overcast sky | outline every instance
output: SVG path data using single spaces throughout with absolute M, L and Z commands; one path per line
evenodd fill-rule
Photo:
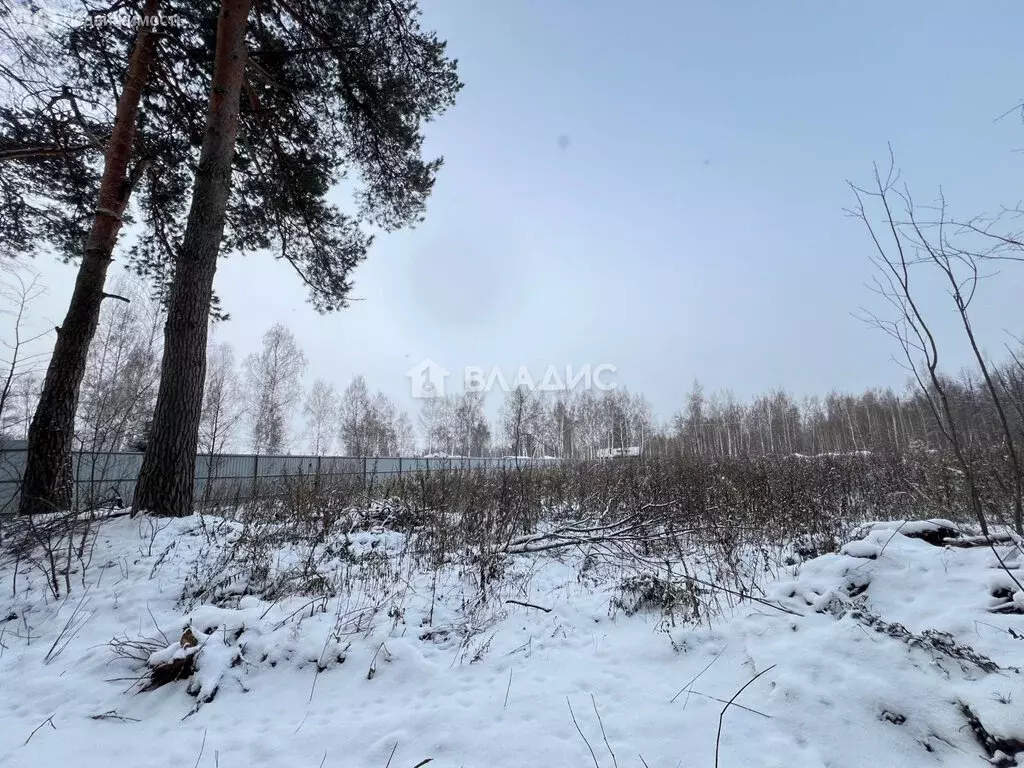
M 941 184 L 955 211 L 967 215 L 1015 204 L 1024 194 L 1024 127 L 1017 116 L 995 119 L 1024 98 L 1024 60 L 1019 49 L 1024 7 L 1019 1 L 962 2 L 613 2 L 597 0 L 425 0 L 425 23 L 447 38 L 465 84 L 456 107 L 428 128 L 428 152 L 446 157 L 424 224 L 411 231 L 381 237 L 356 275 L 352 308 L 327 317 L 314 313 L 296 276 L 269 255 L 222 260 L 215 287 L 233 319 L 215 332 L 242 356 L 256 349 L 267 326 L 281 321 L 294 331 L 310 361 L 306 384 L 321 376 L 343 388 L 356 372 L 412 409 L 406 370 L 426 357 L 457 373 L 465 366 L 498 367 L 510 378 L 522 364 L 540 376 L 548 366 L 613 364 L 619 384 L 645 393 L 662 419 L 680 406 L 695 377 L 709 390 L 729 388 L 742 398 L 781 386 L 799 395 L 904 384 L 889 340 L 851 316 L 873 298 L 864 286 L 871 274 L 866 231 L 842 211 L 854 201 L 845 180 L 869 183 L 873 161 L 886 161 L 888 141 L 917 199 L 931 201 Z M 1009 331 L 1020 334 L 1022 279 L 1009 269 L 986 284 L 974 312 L 988 349 L 997 354 Z M 57 324 L 64 314 L 75 268 L 38 260 L 51 292 L 38 311 Z M 941 296 L 930 305 L 938 323 L 951 331 L 953 318 Z M 950 347 L 948 369 L 967 363 L 961 347 Z

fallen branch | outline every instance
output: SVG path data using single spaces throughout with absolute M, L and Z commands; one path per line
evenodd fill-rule
M 670 703 L 674 703 L 682 693 L 687 692 L 694 683 L 719 659 L 726 649 L 727 645 L 715 655 L 713 659 L 670 700 Z
M 574 726 L 586 745 L 590 753 L 596 768 L 601 768 L 593 748 L 585 735 L 582 731 L 576 719 L 570 701 L 567 695 L 566 700 Z
M 765 713 L 755 709 L 750 708 L 738 703 L 732 702 L 732 706 L 771 720 L 771 716 Z M 728 701 L 723 699 L 694 690 L 691 690 L 687 693 L 699 696 L 726 704 L 730 703 Z
M 207 737 L 208 730 L 204 728 L 204 732 L 202 741 L 195 765 L 195 768 L 198 768 L 205 748 Z
M 52 714 L 32 731 L 24 743 L 23 746 L 27 745 L 31 739 L 44 725 L 49 724 L 52 729 L 56 730 L 56 727 L 53 723 L 52 719 L 54 715 Z
M 715 757 L 715 768 L 719 768 L 720 743 L 722 731 L 724 716 L 728 709 L 742 693 L 748 687 L 760 677 L 776 667 L 775 663 L 758 673 L 744 684 L 731 698 L 722 709 L 720 713 L 716 738 Z
M 120 722 L 140 722 L 140 719 L 119 715 L 116 710 L 110 710 L 106 712 L 90 716 L 91 719 L 96 720 L 116 720 Z
M 802 616 L 805 615 L 776 603 L 766 600 L 710 582 L 689 575 L 688 580 L 701 585 L 757 603 L 794 616 Z
M 519 605 L 525 607 L 537 609 L 549 614 L 554 609 L 534 604 L 513 599 L 507 599 L 504 603 Z
M 614 768 L 618 768 L 617 760 L 608 740 L 599 711 L 596 704 L 596 700 L 593 694 L 591 694 L 592 703 L 599 725 L 604 743 L 612 759 Z
M 641 539 L 648 541 L 680 535 L 686 531 L 678 531 L 671 534 L 658 531 L 645 530 L 646 523 L 638 512 L 626 516 L 612 523 L 587 526 L 562 526 L 552 531 L 515 538 L 494 550 L 492 554 L 527 554 L 555 549 L 603 542 L 637 540 Z M 662 507 L 666 505 L 645 505 L 643 509 Z

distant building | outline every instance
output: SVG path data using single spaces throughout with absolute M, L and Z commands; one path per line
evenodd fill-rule
M 598 449 L 597 454 L 597 458 L 610 458 L 633 457 L 640 455 L 640 446 L 633 446 L 630 447 Z

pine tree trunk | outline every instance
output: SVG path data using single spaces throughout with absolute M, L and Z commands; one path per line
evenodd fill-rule
M 214 71 L 207 122 L 186 229 L 176 264 L 169 297 L 161 378 L 149 442 L 138 481 L 133 508 L 164 516 L 183 516 L 192 512 L 196 459 L 206 365 L 207 334 L 212 288 L 225 222 L 238 122 L 240 95 L 244 80 L 247 55 L 245 40 L 251 0 L 222 0 L 218 25 Z
M 124 88 L 118 100 L 112 134 L 105 151 L 104 166 L 93 223 L 85 248 L 69 307 L 63 323 L 57 330 L 57 338 L 28 435 L 27 462 L 23 476 L 19 509 L 22 513 L 49 512 L 70 507 L 70 478 L 75 416 L 89 347 L 97 328 L 107 272 L 122 223 L 122 217 L 132 191 L 128 168 L 132 152 L 140 101 L 150 72 L 156 41 L 153 26 L 140 24 L 129 60 Z M 147 0 L 144 13 L 148 19 L 157 14 L 161 0 Z

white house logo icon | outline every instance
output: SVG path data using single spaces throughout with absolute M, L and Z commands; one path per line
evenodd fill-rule
M 414 399 L 427 399 L 444 397 L 445 380 L 451 373 L 431 359 L 427 358 L 408 370 L 405 375 L 410 379 L 411 395 Z

